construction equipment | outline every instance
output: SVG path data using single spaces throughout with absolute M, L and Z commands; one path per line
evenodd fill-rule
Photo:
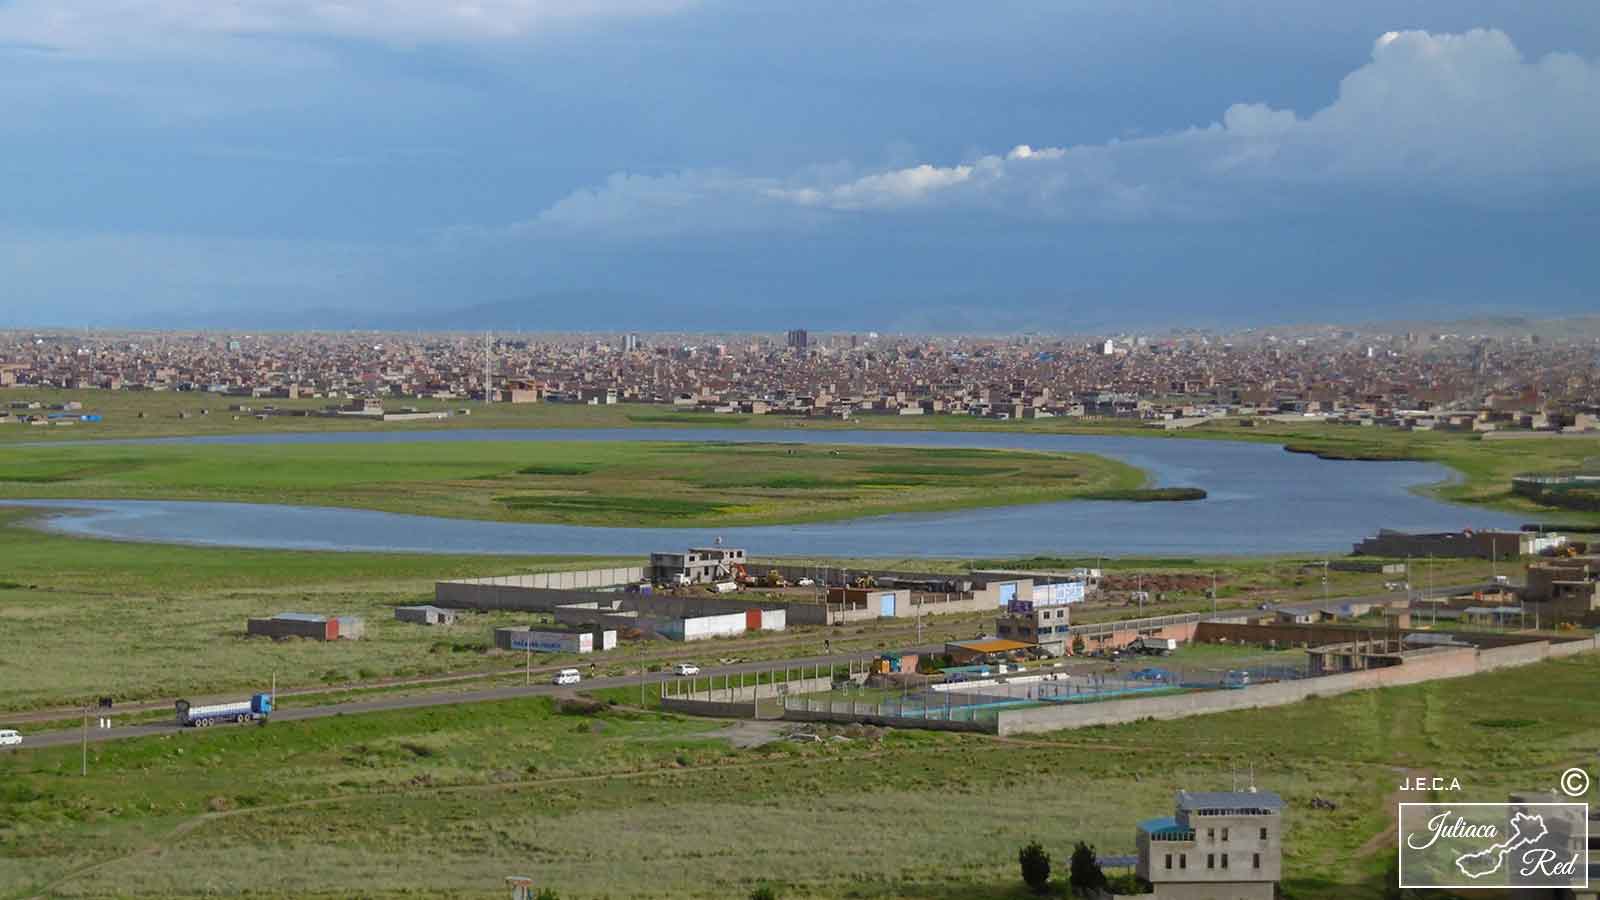
M 872 575 L 868 574 L 857 577 L 852 583 L 853 587 L 861 589 L 872 589 L 877 587 L 877 581 Z
M 770 588 L 784 588 L 789 586 L 788 582 L 777 569 L 770 569 L 762 581 L 762 586 Z

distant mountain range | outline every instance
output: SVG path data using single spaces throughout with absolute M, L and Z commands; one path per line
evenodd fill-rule
M 168 310 L 84 323 L 0 322 L 0 328 L 79 327 L 144 330 L 328 331 L 362 330 L 440 332 L 692 332 L 713 333 L 768 332 L 804 327 L 815 332 L 1000 335 L 1030 333 L 1071 335 L 1154 334 L 1193 330 L 1233 333 L 1249 330 L 1280 334 L 1302 334 L 1330 328 L 1372 333 L 1467 334 L 1489 336 L 1600 337 L 1600 315 L 1553 318 L 1488 314 L 1452 319 L 1405 319 L 1357 322 L 1247 323 L 1168 318 L 1160 322 L 1120 321 L 1116 310 L 1102 305 L 1028 298 L 952 296 L 884 309 L 872 304 L 836 300 L 813 304 L 764 304 L 749 316 L 730 315 L 723 304 L 691 305 L 644 296 L 598 290 L 565 290 L 443 309 L 308 307 L 294 310 L 249 308 L 235 309 Z

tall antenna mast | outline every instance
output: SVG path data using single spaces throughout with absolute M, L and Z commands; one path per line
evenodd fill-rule
M 492 370 L 493 366 L 492 345 L 492 332 L 485 332 L 484 339 L 484 403 L 493 404 L 492 385 Z

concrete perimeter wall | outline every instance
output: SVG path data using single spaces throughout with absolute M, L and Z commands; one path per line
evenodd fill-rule
M 757 714 L 756 701 L 784 696 L 791 693 L 800 694 L 828 691 L 832 688 L 833 678 L 829 676 L 778 682 L 763 682 L 758 684 L 740 685 L 730 683 L 725 687 L 676 694 L 667 692 L 675 690 L 672 682 L 663 683 L 662 710 L 706 717 L 737 718 L 755 718 Z M 716 679 L 710 676 L 707 680 L 714 685 Z
M 1275 624 L 1262 625 L 1215 621 L 1199 622 L 1193 640 L 1204 643 L 1241 643 L 1261 645 L 1276 644 L 1281 647 L 1316 646 L 1359 639 L 1376 639 L 1402 634 L 1448 634 L 1450 629 L 1389 628 L 1380 625 L 1366 626 L 1335 623 L 1324 623 L 1311 625 Z M 1472 631 L 1455 632 L 1465 641 L 1486 648 L 1529 644 L 1530 640 L 1526 635 Z M 1576 642 L 1587 645 L 1588 641 L 1584 639 Z
M 551 612 L 559 605 L 596 602 L 597 596 L 593 591 L 572 590 L 535 589 L 524 586 L 471 582 L 437 582 L 434 605 L 445 608 L 492 610 L 511 610 L 531 612 Z
M 538 605 L 538 601 L 519 595 L 536 592 L 591 591 L 598 589 L 619 587 L 637 583 L 644 578 L 645 569 L 641 567 L 616 567 L 597 569 L 460 579 L 436 582 L 436 605 L 451 606 L 446 600 L 453 601 L 456 608 L 511 609 L 547 611 L 549 607 Z M 516 597 L 514 605 L 481 605 L 485 603 L 505 604 L 513 602 Z M 502 593 L 498 589 L 511 589 Z
M 821 711 L 790 708 L 785 710 L 782 717 L 786 721 L 818 722 L 844 724 L 869 724 L 887 727 L 895 727 L 966 732 L 996 733 L 996 720 L 962 721 L 949 721 L 933 719 Z
M 1410 657 L 1399 666 L 1254 686 L 1238 690 L 1220 690 L 1168 696 L 999 712 L 996 732 L 1002 735 L 1052 731 L 1102 724 L 1115 724 L 1147 718 L 1173 719 L 1216 712 L 1284 705 L 1317 696 L 1331 696 L 1355 691 L 1465 676 L 1600 649 L 1600 641 L 1592 638 L 1554 644 L 1544 640 L 1483 649 L 1444 648 Z

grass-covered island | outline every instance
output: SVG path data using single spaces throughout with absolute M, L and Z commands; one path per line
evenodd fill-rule
M 1127 464 L 1090 454 L 773 443 L 579 441 L 573 442 L 464 441 L 366 444 L 95 444 L 14 447 L 0 461 L 0 499 L 63 498 L 205 500 L 350 507 L 451 517 L 610 526 L 698 526 L 794 523 L 903 512 L 922 512 L 1083 498 L 1122 500 L 1196 500 L 1203 491 L 1147 488 L 1145 473 Z

